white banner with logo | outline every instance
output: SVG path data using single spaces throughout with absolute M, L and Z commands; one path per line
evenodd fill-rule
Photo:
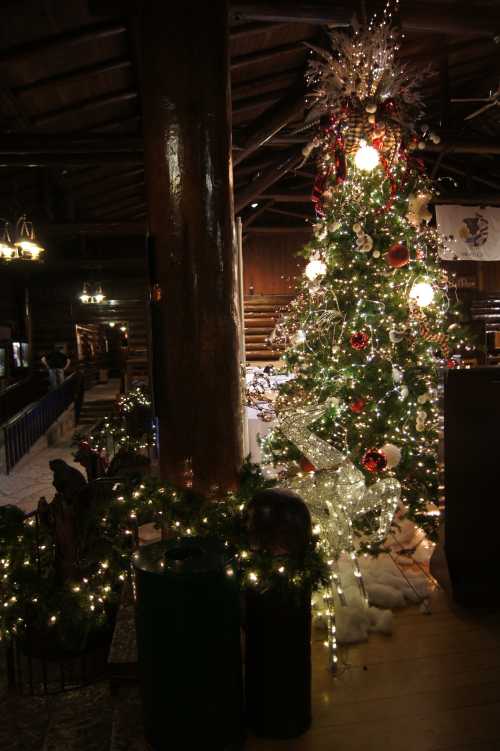
M 438 229 L 445 239 L 447 249 L 439 254 L 443 260 L 460 260 L 493 261 L 500 260 L 500 207 L 461 206 L 455 205 L 436 205 L 436 217 Z

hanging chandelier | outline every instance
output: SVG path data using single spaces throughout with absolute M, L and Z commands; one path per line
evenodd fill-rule
M 3 232 L 0 238 L 0 260 L 10 261 L 14 260 L 29 261 L 40 261 L 40 255 L 46 250 L 37 242 L 33 223 L 27 220 L 26 215 L 22 215 L 16 223 L 15 238 L 13 242 L 9 229 L 10 223 L 4 219 L 4 225 Z
M 80 301 L 85 304 L 101 304 L 105 300 L 105 296 L 102 289 L 102 285 L 100 282 L 92 283 L 88 282 L 84 282 L 82 292 L 79 297 Z

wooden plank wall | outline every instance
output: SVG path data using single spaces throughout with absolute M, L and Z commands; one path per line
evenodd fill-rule
M 251 288 L 253 287 L 253 294 L 259 295 L 280 294 L 289 294 L 293 291 L 295 278 L 301 274 L 301 270 L 304 266 L 304 259 L 296 255 L 306 242 L 308 238 L 301 234 L 295 235 L 289 234 L 267 236 L 249 234 L 243 242 L 243 263 L 244 295 L 252 294 Z

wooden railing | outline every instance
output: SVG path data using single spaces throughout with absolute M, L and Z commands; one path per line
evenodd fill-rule
M 7 474 L 43 435 L 58 418 L 79 396 L 78 392 L 79 378 L 75 372 L 67 378 L 61 386 L 45 395 L 42 399 L 26 408 L 2 426 L 5 457 L 5 470 Z
M 0 425 L 6 422 L 10 419 L 17 413 L 38 400 L 46 393 L 48 383 L 45 375 L 40 372 L 35 372 L 27 377 L 2 389 L 0 393 Z

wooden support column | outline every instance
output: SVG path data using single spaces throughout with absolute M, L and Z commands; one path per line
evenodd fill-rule
M 155 407 L 159 422 L 161 477 L 181 484 L 186 478 L 186 471 L 192 469 L 194 489 L 208 494 L 216 485 L 223 489 L 234 487 L 241 462 L 241 423 L 235 233 L 232 188 L 230 102 L 227 1 L 219 0 L 204 4 L 189 0 L 175 4 L 146 0 L 142 3 L 143 101 L 146 188 L 150 243 Z

